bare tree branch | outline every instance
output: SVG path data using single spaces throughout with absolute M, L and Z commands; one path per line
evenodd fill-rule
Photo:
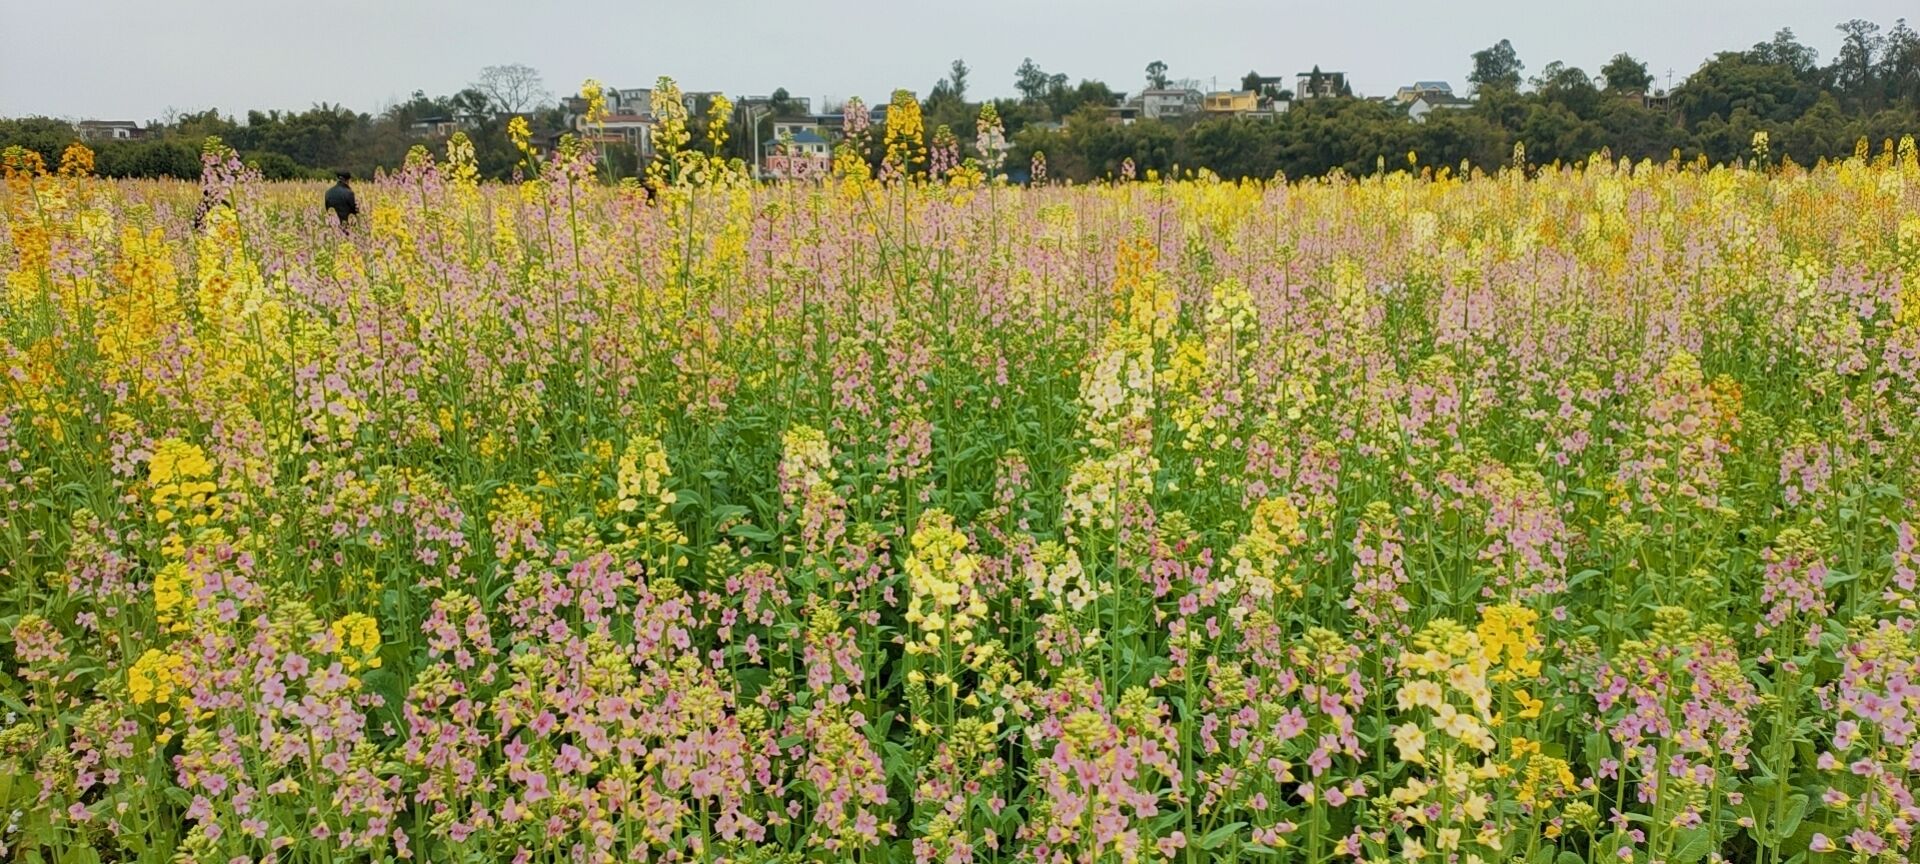
M 471 87 L 485 95 L 493 110 L 503 113 L 524 113 L 551 98 L 538 71 L 523 63 L 486 66 Z

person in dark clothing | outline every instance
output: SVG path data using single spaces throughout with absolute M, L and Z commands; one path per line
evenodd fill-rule
M 337 183 L 328 189 L 324 198 L 324 206 L 336 216 L 343 231 L 347 229 L 351 219 L 358 213 L 355 196 L 349 184 L 352 175 L 346 171 L 339 171 L 337 175 Z
M 195 233 L 204 230 L 207 218 L 214 208 L 227 202 L 218 197 L 211 186 L 203 186 L 201 199 L 193 218 L 193 226 Z

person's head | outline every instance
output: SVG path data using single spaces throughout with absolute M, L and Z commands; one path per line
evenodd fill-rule
M 349 183 L 352 178 L 350 172 L 345 170 L 336 171 L 336 178 L 339 183 L 344 185 Z

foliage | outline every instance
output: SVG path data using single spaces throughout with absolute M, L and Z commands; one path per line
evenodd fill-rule
M 882 131 L 849 105 L 855 137 L 883 131 L 884 175 L 850 152 L 829 180 L 753 187 L 662 78 L 653 108 L 670 122 L 649 184 L 596 185 L 596 151 L 571 138 L 535 155 L 524 122 L 510 126 L 523 180 L 485 184 L 464 134 L 358 186 L 361 217 L 343 231 L 311 207 L 322 184 L 268 182 L 223 140 L 202 150 L 200 184 L 102 179 L 87 147 L 0 153 L 0 570 L 0 854 L 23 861 L 413 860 L 1807 862 L 1913 861 L 1920 612 L 1920 156 L 1912 141 L 1815 166 L 1611 160 L 1540 166 L 1472 111 L 1430 120 L 1467 159 L 1512 159 L 1489 174 L 1400 150 L 1400 172 L 1340 161 L 1354 135 L 1386 129 L 1368 148 L 1405 148 L 1414 129 L 1360 100 L 1309 100 L 1286 126 L 1243 120 L 1194 128 L 1073 122 L 1023 158 L 1037 181 L 1076 162 L 1055 141 L 1150 157 L 1141 181 L 1018 188 L 951 164 L 952 128 L 930 177 L 912 94 L 897 93 Z M 1332 177 L 1290 183 L 1168 177 L 1181 145 L 1248 172 L 1269 160 L 1336 163 Z M 1567 105 L 1521 100 L 1526 125 L 1557 148 L 1584 142 Z M 998 109 L 973 126 L 992 152 Z
M 1209 171 L 1223 177 L 1319 176 L 1406 167 L 1405 152 L 1415 151 L 1425 163 L 1497 170 L 1519 144 L 1537 163 L 1577 162 L 1604 148 L 1614 157 L 1663 161 L 1674 153 L 1718 165 L 1750 157 L 1754 134 L 1768 133 L 1771 158 L 1804 165 L 1851 156 L 1862 137 L 1874 148 L 1920 128 L 1920 36 L 1903 20 L 1886 29 L 1862 20 L 1841 24 L 1842 51 L 1827 65 L 1788 28 L 1745 50 L 1719 52 L 1666 94 L 1642 62 L 1623 52 L 1599 68 L 1603 88 L 1582 69 L 1551 61 L 1528 81 L 1514 45 L 1505 40 L 1473 55 L 1474 100 L 1467 110 L 1434 111 L 1417 124 L 1402 110 L 1340 93 L 1316 107 L 1291 105 L 1288 88 L 1267 86 L 1252 72 L 1240 82 L 1287 111 L 1262 116 L 1268 128 L 1246 128 L 1242 119 L 1201 116 L 1101 130 L 1126 95 L 1101 81 L 1048 72 L 1029 57 L 1015 71 L 1016 98 L 969 103 L 971 69 L 960 59 L 925 92 L 920 147 L 931 149 L 937 129 L 967 130 L 984 104 L 992 104 L 1017 152 L 1007 154 L 1019 166 L 1044 149 L 1054 178 L 1082 182 L 1119 175 L 1122 164 Z M 244 123 L 212 111 L 183 114 L 151 126 L 147 140 L 98 143 L 100 170 L 110 176 L 191 178 L 199 170 L 189 157 L 207 136 L 221 136 L 273 177 L 321 177 L 343 168 L 363 177 L 400 168 L 416 143 L 438 151 L 453 128 L 475 142 L 477 170 L 487 179 L 512 180 L 524 154 L 504 142 L 509 105 L 535 108 L 522 114 L 539 151 L 555 147 L 570 121 L 559 107 L 536 107 L 544 98 L 536 70 L 503 65 L 484 71 L 479 82 L 455 94 L 433 97 L 420 92 L 374 116 L 323 103 L 305 111 L 248 111 Z M 762 145 L 772 140 L 772 119 L 798 114 L 798 104 L 782 88 L 763 110 L 713 117 L 705 104 L 693 107 L 688 133 L 709 140 L 717 121 L 727 159 L 753 159 L 754 130 L 737 126 L 753 116 Z M 0 146 L 26 146 L 51 164 L 76 134 L 65 123 L 45 118 L 0 120 Z M 598 174 L 607 180 L 644 172 L 641 156 L 626 145 L 608 144 Z M 877 173 L 886 159 L 884 141 L 877 135 L 851 148 Z M 1168 83 L 1163 62 L 1148 66 L 1148 87 Z M 1327 76 L 1315 65 L 1308 85 L 1317 91 Z M 959 158 L 980 156 L 969 141 L 959 141 Z

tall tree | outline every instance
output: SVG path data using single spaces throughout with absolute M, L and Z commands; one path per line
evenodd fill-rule
M 1479 90 L 1500 90 L 1511 91 L 1518 88 L 1524 67 L 1510 41 L 1503 38 L 1494 45 L 1472 54 L 1473 70 L 1467 78 Z
M 502 113 L 525 113 L 551 98 L 538 71 L 523 63 L 486 66 L 471 87 L 486 95 L 495 111 Z
M 1531 81 L 1542 99 L 1562 105 L 1579 117 L 1591 117 L 1598 103 L 1599 92 L 1588 75 L 1580 68 L 1566 65 L 1560 61 L 1552 61 Z
M 1166 89 L 1168 82 L 1167 72 L 1168 68 L 1167 64 L 1160 60 L 1154 60 L 1146 66 L 1147 84 L 1152 89 Z
M 469 87 L 463 89 L 449 99 L 450 106 L 457 117 L 464 118 L 476 118 L 483 117 L 487 112 L 489 100 L 486 94 L 476 88 Z
M 782 86 L 774 90 L 770 96 L 768 106 L 770 113 L 769 117 L 789 117 L 799 113 L 796 103 L 787 89 Z
M 1758 63 L 1785 66 L 1797 76 L 1806 76 L 1815 70 L 1819 53 L 1814 49 L 1798 42 L 1791 28 L 1782 28 L 1776 32 L 1771 41 L 1756 44 L 1747 53 L 1749 58 Z
M 1601 68 L 1601 74 L 1606 81 L 1606 90 L 1616 92 L 1643 92 L 1650 89 L 1653 79 L 1645 63 L 1624 52 L 1616 55 Z
M 1885 45 L 1885 37 L 1881 36 L 1879 24 L 1859 19 L 1854 19 L 1835 27 L 1844 35 L 1841 47 L 1832 67 L 1833 83 L 1840 97 L 1871 110 L 1879 107 L 1881 94 L 1876 81 L 1877 64 Z
M 1025 101 L 1037 101 L 1045 95 L 1050 81 L 1049 76 L 1028 56 L 1016 70 L 1016 89 Z
M 1877 75 L 1885 87 L 1888 101 L 1905 104 L 1920 110 L 1920 34 L 1908 25 L 1905 19 L 1898 19 L 1886 37 Z
M 964 103 L 967 93 L 967 80 L 970 70 L 963 59 L 954 59 L 950 67 L 948 81 L 955 98 Z

